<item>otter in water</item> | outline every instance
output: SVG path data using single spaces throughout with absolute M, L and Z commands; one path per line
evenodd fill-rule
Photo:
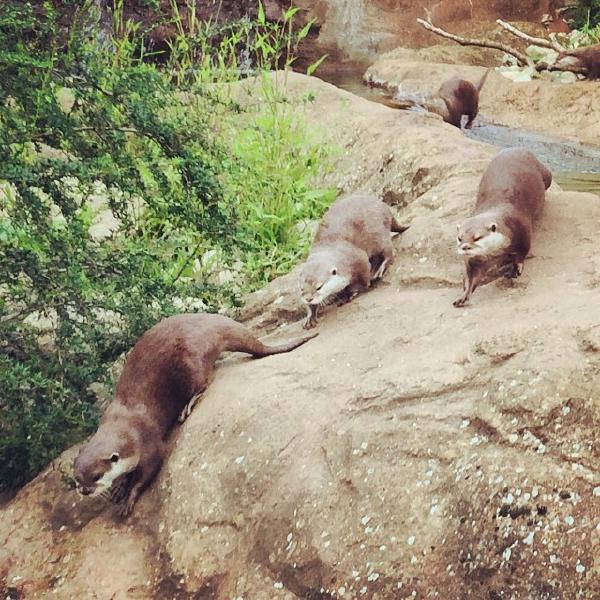
M 458 227 L 457 251 L 465 260 L 464 293 L 453 305 L 460 308 L 465 305 L 476 288 L 493 269 L 498 269 L 505 277 L 512 278 L 521 275 L 524 261 L 530 249 L 533 227 L 543 208 L 546 192 L 552 181 L 552 175 L 530 151 L 519 149 L 507 149 L 502 151 L 491 161 L 480 182 L 474 214 Z
M 372 281 L 381 278 L 393 256 L 393 246 L 391 240 L 391 232 L 403 233 L 408 227 L 397 222 L 388 206 L 376 197 L 363 195 L 352 195 L 340 199 L 333 203 L 326 213 L 316 233 L 311 251 L 300 273 L 299 285 L 302 299 L 307 308 L 307 317 L 304 324 L 305 329 L 317 325 L 319 307 L 335 300 L 347 301 L 359 292 L 368 289 Z
M 128 356 L 116 387 L 115 396 L 103 415 L 98 430 L 82 448 L 74 462 L 74 475 L 82 495 L 109 495 L 114 502 L 123 501 L 120 512 L 125 516 L 130 514 L 139 496 L 160 470 L 166 454 L 165 440 L 176 421 L 185 419 L 198 398 L 207 387 L 216 361 L 223 351 L 245 352 L 259 357 L 288 352 L 312 339 L 316 334 L 308 335 L 277 345 L 264 344 L 242 325 L 227 317 L 215 314 L 184 314 L 164 319 L 145 333 L 136 344 Z
M 471 128 L 474 120 L 478 113 L 479 103 L 479 95 L 489 73 L 489 68 L 476 85 L 469 81 L 458 77 L 454 77 L 444 82 L 435 94 L 426 94 L 420 97 L 405 94 L 401 96 L 394 96 L 393 101 L 394 105 L 401 108 L 421 107 L 428 111 L 439 115 L 446 122 L 460 129 L 462 124 L 462 115 L 468 116 L 465 128 Z

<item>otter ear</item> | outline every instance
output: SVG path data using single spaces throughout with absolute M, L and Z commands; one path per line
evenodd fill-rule
M 337 276 L 337 267 L 336 269 L 335 267 L 331 269 L 331 275 L 335 276 L 336 274 Z
M 111 454 L 110 459 L 111 462 L 114 463 L 118 462 L 119 458 L 120 458 L 119 454 L 115 452 Z
M 461 231 L 460 230 L 461 225 L 457 223 L 456 227 L 457 231 Z
M 497 224 L 494 222 L 488 226 L 489 231 L 494 232 L 498 231 L 497 230 Z

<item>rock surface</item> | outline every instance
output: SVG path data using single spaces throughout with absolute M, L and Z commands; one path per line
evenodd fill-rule
M 341 150 L 336 171 L 327 177 L 345 191 L 366 190 L 383 195 L 412 227 L 396 239 L 396 259 L 383 282 L 347 305 L 327 311 L 320 322 L 320 337 L 290 354 L 255 361 L 233 355 L 222 362 L 203 400 L 173 437 L 171 458 L 128 522 L 119 522 L 110 508 L 77 497 L 64 481 L 76 449 L 69 450 L 0 512 L 0 592 L 10 598 L 150 598 L 275 600 L 440 598 L 591 599 L 600 597 L 600 472 L 598 467 L 600 403 L 600 260 L 596 238 L 600 223 L 600 197 L 591 194 L 563 193 L 553 186 L 523 276 L 514 283 L 491 283 L 476 292 L 469 307 L 456 310 L 451 303 L 460 292 L 461 264 L 454 252 L 456 225 L 472 208 L 479 178 L 495 151 L 431 116 L 393 110 L 350 95 L 318 80 L 291 76 L 290 95 L 314 93 L 315 101 L 304 105 L 308 122 L 321 128 Z M 252 296 L 240 317 L 269 331 L 302 315 L 292 273 Z M 279 327 L 276 337 L 293 336 L 299 329 L 298 322 Z
M 520 2 L 509 0 L 496 0 L 492 2 L 485 0 L 446 0 L 441 2 L 423 0 L 297 0 L 296 5 L 308 10 L 308 17 L 316 19 L 318 34 L 316 38 L 317 47 L 303 47 L 304 52 L 320 53 L 327 52 L 336 60 L 372 61 L 379 54 L 398 46 L 421 47 L 430 45 L 439 39 L 416 24 L 416 19 L 430 15 L 433 22 L 456 33 L 474 35 L 483 27 L 487 31 L 497 18 L 508 19 L 512 21 L 531 21 L 539 23 L 543 13 L 548 11 L 543 0 L 524 0 Z
M 428 46 L 438 39 L 417 25 L 416 19 L 430 13 L 434 23 L 458 33 L 474 35 L 482 30 L 489 32 L 490 27 L 497 29 L 493 24 L 497 17 L 513 21 L 529 21 L 526 29 L 534 23 L 541 30 L 540 20 L 544 13 L 551 12 L 548 0 L 493 0 L 470 0 L 467 4 L 462 0 L 445 0 L 441 2 L 430 0 L 296 0 L 293 4 L 303 10 L 296 16 L 296 22 L 301 28 L 310 18 L 316 21 L 307 41 L 299 49 L 299 64 L 304 68 L 324 54 L 329 54 L 331 64 L 346 61 L 372 61 L 380 53 L 401 45 L 416 47 Z M 181 0 L 128 0 L 123 7 L 125 17 L 141 24 L 148 31 L 152 50 L 169 52 L 169 44 L 178 32 L 173 22 L 157 15 L 156 7 L 160 8 L 164 15 L 172 16 L 174 4 L 185 29 L 192 18 L 189 9 L 192 3 Z M 223 22 L 249 17 L 256 18 L 258 4 L 257 0 L 206 0 L 194 4 L 195 19 Z M 262 0 L 267 20 L 278 21 L 290 6 L 289 0 Z M 100 0 L 92 0 L 102 14 L 101 22 L 106 34 L 110 36 L 111 22 L 110 3 Z M 72 8 L 58 6 L 61 24 L 68 26 L 72 17 Z M 43 5 L 42 0 L 34 0 L 34 5 Z M 553 1 L 557 9 L 560 3 Z

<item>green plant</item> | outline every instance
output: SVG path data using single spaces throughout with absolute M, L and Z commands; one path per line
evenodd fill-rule
M 267 75 L 267 68 L 292 64 L 294 48 L 307 29 L 294 33 L 291 10 L 280 28 L 266 22 L 260 9 L 258 20 L 216 27 L 216 21 L 200 24 L 188 10 L 189 23 L 182 27 L 165 70 L 146 62 L 144 31 L 124 18 L 122 1 L 116 2 L 111 45 L 98 43 L 93 1 L 74 13 L 68 35 L 58 28 L 55 7 L 62 3 L 45 3 L 42 11 L 34 11 L 27 3 L 10 0 L 0 13 L 0 377 L 4 383 L 0 399 L 0 490 L 19 486 L 68 445 L 94 429 L 98 412 L 94 390 L 97 383 L 112 385 L 111 365 L 159 317 L 199 306 L 209 310 L 235 305 L 241 294 L 288 270 L 304 252 L 308 238 L 304 224 L 320 216 L 335 192 L 315 189 L 313 181 L 327 166 L 330 149 L 306 130 L 297 105 L 290 102 L 285 91 L 286 75 Z M 240 82 L 250 71 L 258 76 L 248 83 L 265 101 L 244 106 L 238 99 Z M 223 283 L 218 272 L 234 270 L 234 282 Z M 251 56 L 249 71 L 241 66 L 239 56 Z M 102 220 L 112 225 L 98 234 Z
M 201 112 L 189 111 L 189 103 L 178 99 L 177 90 L 153 67 L 136 60 L 114 62 L 114 53 L 101 51 L 78 29 L 69 40 L 69 54 L 59 52 L 53 12 L 48 4 L 42 17 L 35 16 L 29 6 L 14 2 L 5 7 L 0 18 L 0 181 L 4 181 L 0 202 L 0 303 L 1 377 L 4 383 L 0 403 L 0 487 L 16 486 L 29 478 L 61 449 L 94 427 L 95 401 L 89 385 L 106 377 L 107 366 L 160 316 L 174 312 L 173 299 L 181 295 L 199 297 L 214 307 L 219 299 L 204 282 L 187 279 L 186 268 L 193 253 L 217 240 L 226 246 L 235 228 L 234 210 L 226 205 L 219 177 L 224 152 L 207 135 L 207 123 Z M 88 200 L 95 189 L 102 188 L 104 209 L 119 220 L 119 234 L 97 240 L 89 232 L 94 218 Z M 131 210 L 135 198 L 143 198 L 143 211 Z M 39 34 L 28 41 L 27 32 L 35 28 Z
M 600 0 L 578 0 L 577 5 L 574 10 L 574 26 L 576 29 L 595 32 L 596 41 L 593 43 L 598 43 L 598 30 L 597 28 L 600 24 Z

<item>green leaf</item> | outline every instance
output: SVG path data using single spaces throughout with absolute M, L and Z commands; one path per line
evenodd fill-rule
M 296 35 L 297 39 L 298 42 L 306 38 L 312 27 L 315 22 L 315 19 L 311 19 Z
M 286 23 L 293 18 L 296 13 L 300 11 L 300 8 L 291 6 L 284 14 L 283 17 L 284 22 L 286 22 Z
M 264 9 L 262 2 L 259 2 L 258 7 L 258 11 L 257 20 L 259 24 L 264 25 L 265 25 L 266 21 L 266 17 Z
M 307 67 L 306 75 L 311 76 L 319 67 L 325 60 L 325 59 L 330 55 L 326 54 L 322 56 L 316 61 Z

